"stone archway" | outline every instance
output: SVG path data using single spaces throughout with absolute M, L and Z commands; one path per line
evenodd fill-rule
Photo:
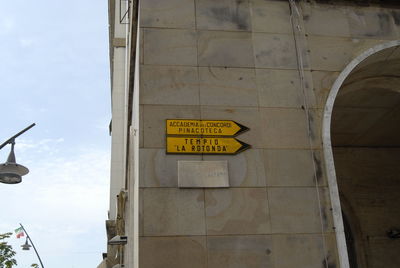
M 340 263 L 340 267 L 345 268 L 350 267 L 348 257 L 339 191 L 346 198 L 355 211 L 355 217 L 358 222 L 362 240 L 356 243 L 364 249 L 358 250 L 366 253 L 365 261 L 358 261 L 358 268 L 393 267 L 398 267 L 396 256 L 391 252 L 393 247 L 397 247 L 400 241 L 395 244 L 384 235 L 389 223 L 395 226 L 396 220 L 400 225 L 400 205 L 394 208 L 390 207 L 389 203 L 394 201 L 398 185 L 400 193 L 400 183 L 396 183 L 396 170 L 395 165 L 396 159 L 400 159 L 400 135 L 395 135 L 400 133 L 400 79 L 400 41 L 392 41 L 372 48 L 362 54 L 351 62 L 339 76 L 332 88 L 325 107 L 323 123 L 323 137 L 324 153 L 333 210 Z M 378 217 L 391 218 L 385 220 L 386 224 L 379 224 Z M 389 216 L 399 208 L 398 216 Z M 390 260 L 381 267 L 377 264 Z M 388 194 L 389 198 L 379 198 Z M 392 187 L 383 187 L 389 183 Z M 387 266 L 391 261 L 394 266 Z M 371 238 L 379 242 L 371 242 Z M 358 251 L 358 259 L 362 259 Z M 369 207 L 376 206 L 375 210 Z M 389 189 L 394 188 L 393 193 Z

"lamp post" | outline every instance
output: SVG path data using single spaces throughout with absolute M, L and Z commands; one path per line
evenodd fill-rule
M 7 184 L 16 184 L 22 182 L 22 176 L 26 175 L 30 171 L 22 165 L 16 163 L 15 152 L 14 154 L 15 139 L 34 126 L 35 126 L 35 122 L 10 138 L 0 145 L 0 150 L 4 147 L 9 144 L 11 144 L 11 150 L 6 162 L 0 165 L 0 182 Z
M 25 244 L 21 245 L 23 251 L 24 250 L 30 250 L 30 247 L 34 247 L 33 248 L 37 256 L 42 268 L 44 268 L 43 264 L 39 255 L 29 235 L 26 230 L 20 222 L 20 226 L 21 226 L 23 230 L 26 235 L 26 240 Z M 32 245 L 32 246 L 28 243 L 28 239 Z

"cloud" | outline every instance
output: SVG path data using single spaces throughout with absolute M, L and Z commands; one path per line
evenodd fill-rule
M 92 255 L 92 261 L 95 254 L 101 259 L 101 252 L 105 250 L 106 245 L 105 222 L 107 215 L 109 195 L 109 179 L 110 151 L 88 148 L 74 148 L 74 154 L 66 156 L 61 148 L 64 144 L 64 138 L 55 138 L 51 139 L 43 139 L 36 142 L 32 140 L 22 139 L 17 143 L 21 150 L 25 150 L 24 154 L 29 155 L 26 162 L 29 162 L 30 173 L 23 178 L 23 183 L 16 185 L 6 185 L 0 188 L 0 202 L 2 206 L 2 212 L 0 216 L 0 233 L 14 230 L 20 221 L 24 224 L 38 249 L 43 259 L 52 260 L 57 259 L 61 262 L 69 261 L 79 268 L 79 260 L 72 258 L 78 252 L 87 252 Z M 23 252 L 18 247 L 25 241 L 12 238 L 12 243 L 18 252 L 19 267 L 28 267 L 30 263 L 35 262 L 35 257 L 31 253 Z M 53 155 L 49 154 L 49 150 L 55 152 Z M 51 262 L 45 264 L 52 266 Z
M 20 46 L 25 48 L 28 47 L 30 47 L 33 43 L 34 45 L 34 43 L 33 39 L 21 38 L 19 40 Z
M 31 164 L 31 174 L 25 179 L 31 183 L 36 184 L 36 192 L 32 195 L 33 201 L 40 207 L 46 207 L 46 210 L 53 215 L 57 215 L 60 219 L 64 220 L 65 216 L 70 217 L 73 213 L 79 212 L 81 216 L 90 214 L 86 220 L 90 221 L 93 214 L 97 215 L 106 213 L 106 211 L 98 211 L 100 206 L 104 208 L 107 202 L 108 191 L 109 171 L 110 156 L 108 151 L 104 151 L 92 149 L 82 149 L 77 151 L 74 155 L 66 157 L 58 153 L 52 157 L 43 159 Z M 63 142 L 63 138 L 53 140 L 42 140 L 43 144 Z M 70 221 L 74 222 L 73 216 Z
M 109 153 L 97 150 L 92 150 L 80 153 L 71 159 L 59 158 L 55 158 L 50 161 L 40 163 L 39 166 L 32 169 L 32 181 L 36 178 L 43 184 L 38 188 L 35 200 L 41 206 L 46 206 L 46 209 L 53 214 L 57 214 L 61 207 L 63 210 L 63 214 L 60 215 L 63 219 L 64 213 L 71 213 L 79 212 L 82 215 L 105 214 L 107 210 L 101 211 L 97 210 L 100 206 L 104 208 L 108 199 L 109 157 Z M 86 219 L 91 222 L 91 216 Z
M 29 156 L 31 154 L 35 154 L 47 153 L 51 152 L 52 154 L 56 153 L 59 149 L 59 144 L 64 142 L 64 138 L 60 137 L 61 138 L 52 138 L 42 139 L 38 141 L 36 141 L 29 139 L 19 138 L 16 142 L 17 146 L 16 144 L 15 150 L 22 153 L 19 155 Z M 35 161 L 36 163 L 36 158 Z
M 94 126 L 95 128 L 104 132 L 107 133 L 109 132 L 109 126 L 111 118 L 107 114 L 107 116 L 100 119 L 95 120 Z
M 4 35 L 12 32 L 15 28 L 15 26 L 16 24 L 14 19 L 10 17 L 4 17 L 0 18 L 0 35 Z

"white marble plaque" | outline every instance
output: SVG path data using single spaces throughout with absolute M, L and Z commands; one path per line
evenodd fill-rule
M 227 161 L 178 161 L 178 186 L 181 188 L 218 188 L 229 187 L 228 165 Z

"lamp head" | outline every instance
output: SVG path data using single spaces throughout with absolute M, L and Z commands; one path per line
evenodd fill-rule
M 26 241 L 22 246 L 21 244 L 22 250 L 30 250 L 31 245 L 28 243 L 28 239 L 26 239 Z
M 27 168 L 22 165 L 16 163 L 16 160 L 14 150 L 14 141 L 11 145 L 11 150 L 6 163 L 0 164 L 0 181 L 1 183 L 12 184 L 16 184 L 21 182 L 22 180 L 22 176 L 26 175 L 29 171 L 28 168 Z
M 22 181 L 22 177 L 15 173 L 0 173 L 0 181 L 1 183 L 10 184 L 17 184 L 21 182 Z

